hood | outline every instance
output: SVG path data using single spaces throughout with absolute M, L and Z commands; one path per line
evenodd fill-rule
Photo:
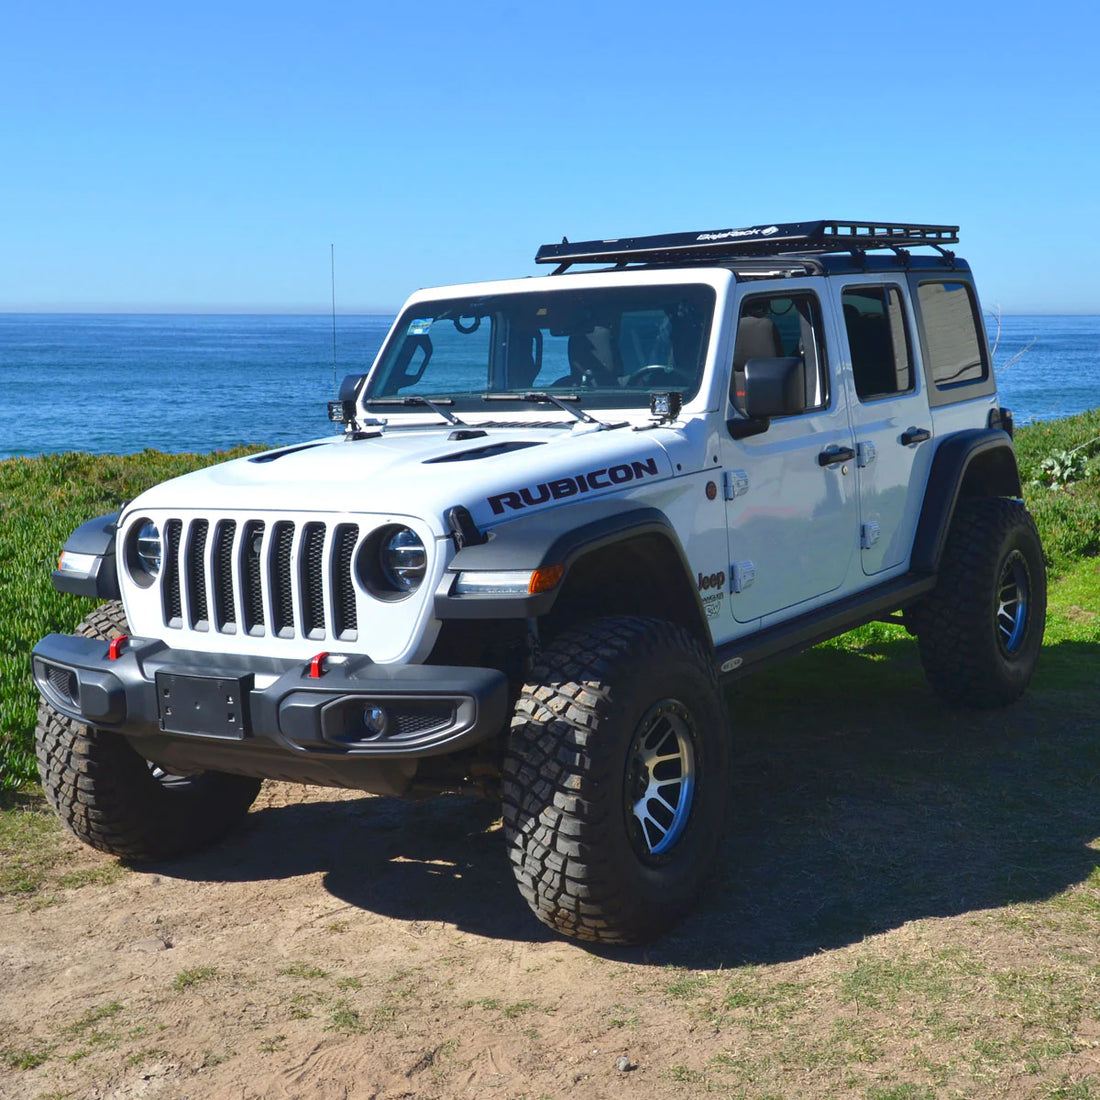
M 353 512 L 422 517 L 439 536 L 447 532 L 443 519 L 450 507 L 467 506 L 477 524 L 482 527 L 579 496 L 591 497 L 670 477 L 674 468 L 657 431 L 635 432 L 626 427 L 601 431 L 579 426 L 515 428 L 455 432 L 451 426 L 387 429 L 382 435 L 356 440 L 333 437 L 235 460 L 162 483 L 138 497 L 126 511 L 140 509 Z

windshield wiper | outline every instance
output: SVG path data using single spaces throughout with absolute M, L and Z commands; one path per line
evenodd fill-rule
M 553 395 L 543 390 L 521 393 L 483 393 L 480 398 L 484 401 L 520 401 L 541 404 L 552 404 L 568 413 L 579 421 L 598 425 L 603 428 L 618 426 L 609 424 L 589 414 L 581 409 L 571 407 L 567 402 L 580 402 L 580 397 L 576 394 Z
M 363 403 L 367 405 L 392 406 L 425 406 L 450 423 L 461 426 L 465 426 L 465 422 L 441 406 L 454 404 L 454 399 L 445 397 L 430 398 L 419 395 L 405 395 L 391 398 L 366 398 Z

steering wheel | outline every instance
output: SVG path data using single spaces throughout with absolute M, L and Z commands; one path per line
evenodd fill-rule
M 630 374 L 623 383 L 626 388 L 651 388 L 664 385 L 682 387 L 690 387 L 693 383 L 693 379 L 688 375 L 664 364 L 657 364 L 646 366 Z

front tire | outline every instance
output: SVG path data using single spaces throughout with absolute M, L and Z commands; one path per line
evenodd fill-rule
M 690 633 L 668 622 L 633 618 L 608 618 L 588 623 L 561 636 L 539 655 L 514 711 L 505 766 L 503 820 L 510 858 L 520 890 L 538 919 L 564 935 L 583 940 L 625 944 L 649 941 L 674 924 L 692 905 L 711 866 L 721 834 L 729 775 L 728 719 L 710 658 Z
M 161 859 L 197 850 L 219 837 L 243 818 L 260 790 L 261 780 L 210 771 L 187 776 L 167 774 L 141 757 L 122 735 L 83 724 L 63 715 L 42 698 L 39 708 L 35 739 L 40 777 L 46 796 L 59 818 L 80 840 L 103 852 L 135 861 Z M 129 632 L 124 610 L 117 600 L 96 608 L 75 630 L 80 635 L 107 640 Z
M 919 650 L 926 677 L 933 689 L 948 702 L 982 708 L 1002 707 L 1015 701 L 1027 688 L 1037 665 L 1045 626 L 1046 604 L 1046 573 L 1041 543 L 1034 523 L 1023 502 L 1004 498 L 978 498 L 960 502 L 949 532 L 936 589 L 915 608 L 911 617 L 917 632 Z

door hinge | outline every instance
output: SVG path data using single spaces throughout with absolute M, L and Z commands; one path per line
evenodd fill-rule
M 731 500 L 748 492 L 749 486 L 749 476 L 746 470 L 739 469 L 735 470 L 725 470 L 723 474 L 724 496 L 725 500 Z
M 739 593 L 752 586 L 755 578 L 755 566 L 752 560 L 732 563 L 730 567 L 730 592 Z
M 875 444 L 870 441 L 857 442 L 857 465 L 860 467 L 867 467 L 876 460 L 876 451 Z
M 872 547 L 879 541 L 880 535 L 880 527 L 878 523 L 874 521 L 862 524 L 860 529 L 861 545 L 861 549 L 868 549 Z

